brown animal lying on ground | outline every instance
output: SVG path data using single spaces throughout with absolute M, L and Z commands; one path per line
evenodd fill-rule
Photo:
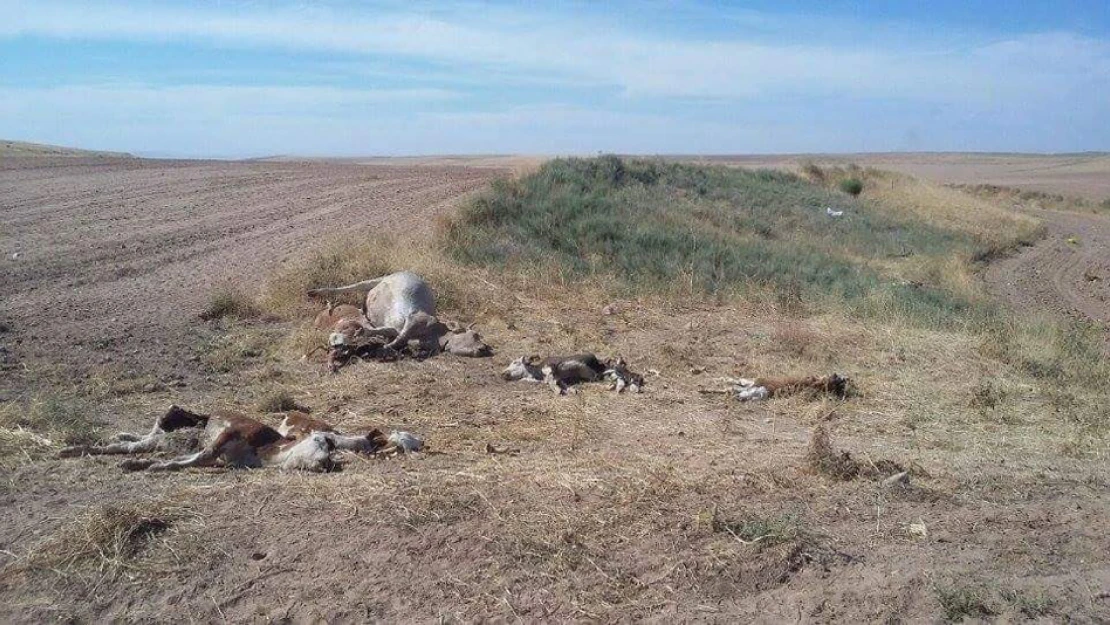
M 331 452 L 343 450 L 365 453 L 374 453 L 385 450 L 394 439 L 376 429 L 365 435 L 346 435 L 338 433 L 330 424 L 300 412 L 289 412 L 277 430 L 251 418 L 231 411 L 218 411 L 209 416 L 194 413 L 172 405 L 168 412 L 158 419 L 146 436 L 124 433 L 116 436 L 106 445 L 68 447 L 60 452 L 61 457 L 88 455 L 145 453 L 162 449 L 168 433 L 187 428 L 203 428 L 204 447 L 198 452 L 166 461 L 148 459 L 124 461 L 120 466 L 127 470 L 177 470 L 194 466 L 209 466 L 221 463 L 232 468 L 255 468 L 265 466 L 318 471 L 331 470 L 335 465 Z
M 318 330 L 330 331 L 334 329 L 338 322 L 345 320 L 357 320 L 362 318 L 362 312 L 358 307 L 347 304 L 343 304 L 337 305 L 329 301 L 326 308 L 316 315 L 313 325 Z
M 558 394 L 574 393 L 572 385 L 581 382 L 592 382 L 605 379 L 611 381 L 610 390 L 621 392 L 626 388 L 639 393 L 644 383 L 642 376 L 632 373 L 623 359 L 619 358 L 602 362 L 593 354 L 586 353 L 568 356 L 550 357 L 541 359 L 537 356 L 516 358 L 502 373 L 502 378 L 507 381 L 521 380 L 531 382 L 544 382 Z
M 818 394 L 823 394 L 843 398 L 847 395 L 849 379 L 834 373 L 826 376 L 820 376 L 771 378 L 739 379 L 737 383 L 732 390 L 741 401 L 755 401 L 807 392 Z

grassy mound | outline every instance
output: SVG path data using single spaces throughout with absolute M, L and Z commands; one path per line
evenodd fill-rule
M 972 233 L 939 227 L 903 211 L 892 211 L 873 201 L 852 197 L 790 173 L 604 157 L 553 160 L 528 177 L 496 183 L 490 192 L 470 203 L 444 230 L 447 249 L 457 261 L 485 266 L 555 269 L 567 280 L 587 276 L 616 277 L 623 288 L 634 293 L 686 289 L 710 293 L 743 293 L 761 289 L 798 291 L 803 297 L 841 300 L 856 309 L 894 311 L 913 319 L 941 321 L 955 314 L 980 312 L 986 304 L 969 293 L 904 278 L 897 267 L 935 263 L 946 258 L 975 259 L 983 242 Z M 825 208 L 845 212 L 842 218 L 829 217 Z

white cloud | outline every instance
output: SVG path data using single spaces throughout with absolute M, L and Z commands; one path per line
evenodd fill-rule
M 290 48 L 418 59 L 480 73 L 483 68 L 527 72 L 577 85 L 607 85 L 623 90 L 631 97 L 753 98 L 779 94 L 834 94 L 859 97 L 906 99 L 982 107 L 1010 97 L 1031 101 L 1051 100 L 1062 92 L 1110 84 L 1110 43 L 1063 33 L 1020 36 L 1000 41 L 932 42 L 923 35 L 916 41 L 872 41 L 855 45 L 791 42 L 787 32 L 775 43 L 738 36 L 705 41 L 676 36 L 628 32 L 591 19 L 569 15 L 535 14 L 479 5 L 437 14 L 406 12 L 392 4 L 341 15 L 325 8 L 256 10 L 241 5 L 207 9 L 109 5 L 42 0 L 16 4 L 0 27 L 0 36 L 32 35 L 62 38 L 153 41 L 188 40 L 223 46 Z

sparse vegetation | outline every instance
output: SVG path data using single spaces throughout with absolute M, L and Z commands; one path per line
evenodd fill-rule
M 1101 212 L 1110 210 L 1110 199 L 1100 201 L 1079 197 L 990 184 L 961 184 L 951 186 L 962 191 L 979 197 L 1006 204 L 1014 208 L 1025 209 L 1041 209 L 1082 212 Z
M 724 532 L 745 544 L 751 545 L 757 548 L 764 548 L 783 543 L 802 540 L 808 540 L 812 538 L 797 516 L 789 514 L 772 517 L 752 517 L 739 520 L 730 520 L 722 518 L 715 511 L 711 522 L 713 532 Z
M 111 503 L 89 509 L 67 524 L 2 573 L 6 577 L 19 574 L 50 572 L 64 577 L 89 571 L 95 572 L 100 580 L 125 570 L 134 571 L 146 548 L 151 541 L 169 529 L 179 520 L 193 515 L 188 508 L 159 501 L 145 501 L 125 504 Z
M 960 584 L 934 586 L 936 595 L 942 609 L 945 620 L 949 622 L 957 622 L 967 618 L 984 618 L 997 614 L 997 609 L 991 600 L 989 594 L 985 588 L 979 586 Z
M 1030 592 L 1023 592 L 1015 590 L 1008 590 L 1001 593 L 1003 599 L 1028 619 L 1036 619 L 1051 614 L 1057 601 L 1044 591 Z
M 229 373 L 242 370 L 263 363 L 274 348 L 272 337 L 266 331 L 255 331 L 237 330 L 225 335 L 214 337 L 200 346 L 199 355 L 201 363 L 208 370 L 215 373 Z
M 800 169 L 803 175 L 812 182 L 817 183 L 824 183 L 826 179 L 825 171 L 818 165 L 815 162 L 806 160 L 800 164 Z
M 279 389 L 270 392 L 264 395 L 257 403 L 257 410 L 262 413 L 275 413 L 291 411 L 296 411 L 309 412 L 304 407 L 297 403 L 295 399 L 287 390 Z
M 213 293 L 206 308 L 200 313 L 200 318 L 204 320 L 213 320 L 226 318 L 243 319 L 253 318 L 259 316 L 259 309 L 252 299 L 237 290 L 225 288 Z
M 17 402 L 10 402 L 0 407 L 0 427 L 7 430 L 26 429 L 64 444 L 84 444 L 94 442 L 103 423 L 95 414 L 94 406 L 79 398 L 59 393 L 39 395 L 25 404 Z

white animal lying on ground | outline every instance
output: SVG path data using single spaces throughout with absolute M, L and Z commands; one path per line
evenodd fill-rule
M 572 385 L 581 382 L 592 382 L 604 379 L 611 382 L 610 389 L 621 393 L 626 387 L 634 392 L 640 392 L 644 382 L 642 376 L 632 373 L 623 359 L 619 358 L 602 363 L 595 355 L 586 353 L 569 356 L 541 358 L 537 356 L 526 357 L 522 356 L 512 361 L 502 373 L 502 378 L 507 381 L 521 380 L 531 382 L 544 382 L 558 394 L 574 393 Z
M 244 415 L 228 411 L 218 411 L 210 415 L 196 414 L 172 405 L 168 412 L 158 419 L 148 435 L 121 433 L 106 445 L 76 446 L 64 449 L 58 454 L 62 457 L 90 455 L 146 453 L 163 449 L 169 433 L 188 428 L 203 428 L 204 447 L 198 452 L 170 460 L 162 461 L 150 459 L 124 461 L 120 466 L 127 470 L 169 471 L 195 466 L 209 466 L 220 464 L 235 468 L 252 468 L 271 466 L 287 469 L 325 471 L 336 467 L 331 454 L 336 451 L 350 451 L 364 453 L 417 450 L 422 446 L 393 440 L 393 436 L 416 438 L 406 432 L 395 432 L 388 438 L 377 428 L 365 435 L 346 435 L 336 432 L 330 424 L 300 412 L 289 412 L 277 430 Z
M 826 207 L 826 213 L 829 217 L 836 218 L 843 216 L 844 212 L 843 210 L 838 211 L 834 210 L 830 207 Z
M 434 296 L 430 287 L 421 277 L 411 272 L 404 271 L 340 287 L 311 289 L 307 292 L 310 297 L 334 295 L 351 292 L 366 292 L 365 314 L 358 319 L 368 333 L 390 339 L 389 347 L 396 350 L 406 346 L 409 340 L 417 340 L 438 350 L 462 356 L 481 357 L 492 355 L 492 350 L 471 327 L 462 328 L 456 324 L 442 322 L 436 316 Z
M 849 382 L 847 378 L 835 373 L 831 375 L 816 377 L 817 376 L 802 377 L 739 379 L 732 390 L 740 401 L 757 401 L 805 392 L 811 392 L 817 394 L 827 394 L 842 398 L 846 396 Z

